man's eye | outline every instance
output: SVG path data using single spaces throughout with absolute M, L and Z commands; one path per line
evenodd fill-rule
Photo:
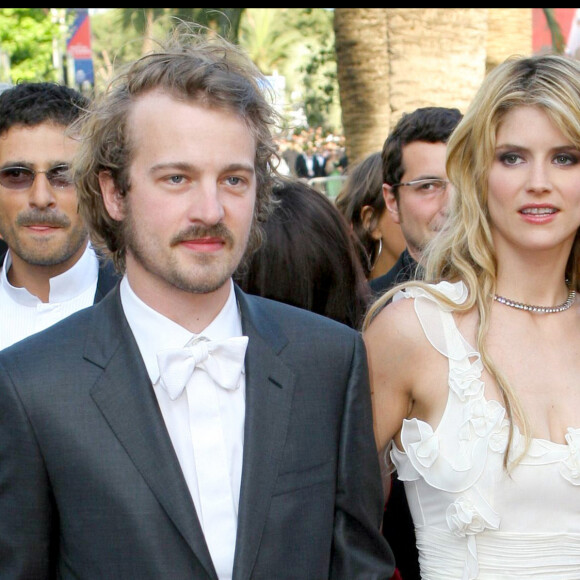
M 55 167 L 46 173 L 47 178 L 53 187 L 64 188 L 69 187 L 73 184 L 69 165 L 63 165 Z
M 168 178 L 168 181 L 173 184 L 177 184 L 178 185 L 183 183 L 185 179 L 182 175 L 173 175 Z
M 241 178 L 235 176 L 231 176 L 227 178 L 227 183 L 230 185 L 235 186 L 241 183 Z
M 69 167 L 67 166 L 58 166 L 49 171 L 52 175 L 60 177 L 64 175 L 67 175 L 69 171 Z
M 31 170 L 24 168 L 15 167 L 11 168 L 1 169 L 0 174 L 2 185 L 9 187 L 12 185 L 16 186 L 23 185 L 31 185 L 34 180 L 34 174 Z
M 5 169 L 3 172 L 6 177 L 14 180 L 25 179 L 29 178 L 32 172 L 25 169 L 13 168 L 11 169 Z

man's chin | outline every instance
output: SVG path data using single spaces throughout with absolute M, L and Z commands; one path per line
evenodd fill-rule
M 228 272 L 221 275 L 207 276 L 206 277 L 200 276 L 195 277 L 194 279 L 182 277 L 176 277 L 172 280 L 168 280 L 172 285 L 185 292 L 196 294 L 210 294 L 220 290 L 225 285 L 229 283 L 233 273 Z
M 72 256 L 65 254 L 58 253 L 58 254 L 51 253 L 51 254 L 28 253 L 18 254 L 20 259 L 31 266 L 52 267 L 61 265 L 69 260 Z

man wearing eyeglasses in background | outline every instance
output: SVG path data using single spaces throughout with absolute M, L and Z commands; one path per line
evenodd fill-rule
M 407 246 L 393 267 L 385 274 L 369 281 L 374 295 L 380 295 L 395 285 L 414 277 L 422 251 L 443 225 L 446 218 L 450 186 L 447 178 L 445 165 L 447 140 L 463 116 L 457 108 L 425 107 L 403 115 L 385 141 L 382 152 L 383 178 L 383 193 L 387 208 L 395 222 L 400 224 Z M 393 476 L 387 483 L 391 484 L 390 491 L 383 520 L 383 534 L 392 548 L 400 577 L 404 580 L 420 580 L 420 575 L 414 529 L 402 482 Z
M 425 107 L 403 115 L 386 140 L 382 152 L 383 176 L 383 192 L 387 209 L 395 222 L 400 224 L 407 246 L 391 270 L 384 275 L 369 281 L 374 294 L 381 294 L 395 285 L 413 277 L 423 249 L 441 227 L 446 219 L 449 189 L 445 167 L 446 145 L 448 138 L 463 116 L 457 108 Z
M 59 321 L 67 316 L 100 300 L 115 284 L 117 277 L 111 264 L 100 261 L 89 243 L 88 232 L 78 210 L 76 190 L 69 177 L 69 166 L 77 149 L 77 141 L 66 132 L 68 128 L 82 113 L 89 103 L 85 97 L 71 88 L 51 83 L 22 83 L 0 93 L 0 234 L 7 246 L 0 274 L 0 350 Z

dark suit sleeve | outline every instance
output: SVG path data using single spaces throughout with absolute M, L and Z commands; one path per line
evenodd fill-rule
M 374 439 L 368 368 L 365 347 L 360 336 L 356 335 L 354 351 L 346 394 L 342 424 L 339 457 L 334 536 L 331 572 L 331 579 L 352 580 L 389 580 L 394 572 L 394 560 L 391 550 L 380 532 L 383 510 L 383 495 L 378 456 Z
M 50 529 L 53 512 L 49 481 L 44 466 L 43 460 L 28 417 L 21 403 L 10 378 L 0 364 L 0 577 L 12 580 L 27 579 L 41 580 L 52 578 L 51 563 Z
M 308 172 L 306 162 L 303 154 L 299 154 L 295 162 L 295 171 L 298 177 L 304 178 L 308 177 Z

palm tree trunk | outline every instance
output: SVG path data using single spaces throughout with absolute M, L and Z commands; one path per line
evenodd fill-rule
M 390 118 L 389 67 L 387 48 L 387 9 L 376 9 L 336 8 L 334 15 L 335 43 L 343 127 L 346 143 L 348 163 L 355 163 L 370 153 L 381 150 L 389 129 Z
M 419 107 L 432 106 L 455 107 L 464 111 L 478 88 L 485 73 L 487 22 L 487 9 L 442 8 L 408 9 L 388 9 L 388 32 L 391 78 L 391 108 L 395 122 L 404 112 L 411 112 Z
M 532 54 L 532 39 L 533 35 L 532 22 L 532 9 L 528 8 L 488 8 L 488 26 L 486 70 L 488 72 L 507 58 L 513 55 L 527 56 Z

